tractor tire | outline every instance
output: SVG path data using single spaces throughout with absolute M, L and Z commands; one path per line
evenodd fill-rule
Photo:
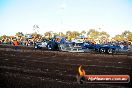
M 99 51 L 101 53 L 105 53 L 106 51 L 106 49 L 104 48 L 100 48 Z
M 110 48 L 110 49 L 107 50 L 107 53 L 110 54 L 114 54 L 115 52 L 115 50 Z
M 112 54 L 113 52 L 113 48 L 112 50 L 111 48 L 107 50 L 108 54 Z

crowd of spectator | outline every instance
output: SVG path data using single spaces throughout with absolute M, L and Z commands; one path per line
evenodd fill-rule
M 26 45 L 24 46 L 34 45 L 34 41 L 30 39 L 16 39 L 18 38 L 13 39 L 9 38 L 4 38 L 6 39 L 0 39 L 0 44 L 4 44 L 13 45 L 13 42 L 16 41 L 17 41 L 19 45 Z
M 34 46 L 36 41 L 43 41 L 43 39 L 33 40 L 34 39 L 22 38 L 2 38 L 4 39 L 0 39 L 0 44 L 3 44 L 14 45 L 14 42 L 17 41 L 18 43 L 18 45 L 27 46 Z M 105 44 L 110 45 L 118 45 L 123 49 L 127 49 L 132 47 L 132 42 L 124 41 L 108 41 L 110 42 L 106 42 Z M 95 42 L 94 43 L 95 45 Z

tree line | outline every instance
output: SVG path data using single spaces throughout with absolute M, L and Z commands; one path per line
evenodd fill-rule
M 86 36 L 84 37 L 92 40 L 100 39 L 105 40 L 106 40 L 110 38 L 110 36 L 107 32 L 103 31 L 101 31 L 101 32 L 94 29 L 89 29 L 91 30 L 87 31 L 84 30 L 80 32 L 76 31 L 68 31 L 65 33 L 61 32 L 55 33 L 57 32 L 50 31 L 43 33 L 43 35 L 36 32 L 29 34 L 30 35 L 31 35 L 33 39 L 44 38 L 49 39 L 55 36 L 61 36 L 67 38 L 68 40 L 72 40 L 70 39 L 75 38 L 79 36 Z M 127 30 L 125 31 L 120 34 L 115 35 L 112 39 L 114 39 L 116 41 L 132 41 L 132 32 Z M 25 38 L 27 34 L 23 34 L 22 32 L 17 32 L 14 36 L 10 36 L 4 35 L 0 36 L 0 39 L 10 38 L 14 38 L 16 37 L 23 38 L 21 37 Z

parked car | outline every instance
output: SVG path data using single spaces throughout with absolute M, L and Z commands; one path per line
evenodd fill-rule
M 40 42 L 42 41 L 38 41 L 36 42 L 35 43 L 34 48 L 37 49 L 42 49 L 43 47 L 47 47 L 47 42 L 46 41 Z

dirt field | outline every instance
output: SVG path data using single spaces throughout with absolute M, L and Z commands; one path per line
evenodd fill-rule
M 54 51 L 43 51 L 30 49 L 22 48 L 18 50 L 14 50 L 9 47 L 0 47 L 0 88 L 131 88 L 132 85 L 127 83 L 117 84 L 90 84 L 89 83 L 82 85 L 77 83 L 76 75 L 78 74 L 78 68 L 81 64 L 82 65 L 86 72 L 86 74 L 96 74 L 96 75 L 100 74 L 104 74 L 109 75 L 107 74 L 118 75 L 132 75 L 132 58 L 127 56 L 128 55 L 103 55 L 99 54 L 81 53 L 73 53 Z

